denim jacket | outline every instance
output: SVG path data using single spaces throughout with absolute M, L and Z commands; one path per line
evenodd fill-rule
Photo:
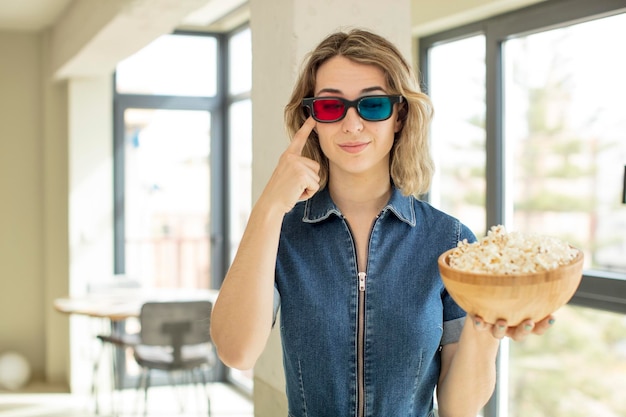
M 441 345 L 458 341 L 465 313 L 450 297 L 443 286 L 438 269 L 437 259 L 441 253 L 455 246 L 461 239 L 476 240 L 471 231 L 456 219 L 413 197 L 404 196 L 394 187 L 390 200 L 376 219 L 371 230 L 366 271 L 358 271 L 355 246 L 349 226 L 325 188 L 306 201 L 298 203 L 284 218 L 276 266 L 276 285 L 281 314 L 280 325 L 289 412 L 289 417 L 424 417 L 433 415 L 433 393 L 440 371 Z

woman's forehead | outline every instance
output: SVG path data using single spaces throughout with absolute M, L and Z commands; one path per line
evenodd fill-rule
M 383 70 L 376 66 L 358 63 L 342 56 L 337 56 L 330 59 L 324 63 L 318 68 L 316 76 L 315 95 L 319 93 L 331 93 L 337 95 L 349 97 L 362 95 L 369 92 L 387 92 L 387 86 L 386 80 Z

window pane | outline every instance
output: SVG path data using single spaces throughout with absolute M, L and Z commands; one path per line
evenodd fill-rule
M 557 320 L 553 328 L 541 337 L 531 336 L 524 341 L 510 343 L 509 417 L 575 417 L 606 416 L 617 417 L 626 415 L 626 402 L 623 397 L 626 384 L 626 316 L 579 307 L 566 306 L 557 312 Z
M 230 245 L 230 263 L 234 258 L 249 217 L 252 204 L 251 198 L 252 194 L 252 128 L 251 121 L 252 115 L 251 100 L 247 99 L 233 103 L 230 108 L 230 122 L 229 126 L 230 132 L 230 177 L 231 181 L 230 188 Z M 252 394 L 253 378 L 253 370 L 242 371 L 234 369 L 229 369 L 229 379 L 248 392 Z
M 229 88 L 229 93 L 233 95 L 250 91 L 252 77 L 251 73 L 252 69 L 251 44 L 251 32 L 249 28 L 238 33 L 231 38 L 229 42 L 229 73 L 230 77 Z
M 436 46 L 430 49 L 429 63 L 430 95 L 433 101 L 435 112 L 432 128 L 431 142 L 436 166 L 436 173 L 431 191 L 430 200 L 433 205 L 459 218 L 479 236 L 485 234 L 485 202 L 486 184 L 485 177 L 486 147 L 485 118 L 486 113 L 485 100 L 485 37 L 481 35 Z
M 230 247 L 231 253 L 230 260 L 233 260 L 248 219 L 251 210 L 252 152 L 251 99 L 235 102 L 230 108 L 230 167 L 231 189 L 230 196 L 231 200 L 230 233 L 231 238 Z
M 210 113 L 205 111 L 127 109 L 124 114 L 125 132 L 125 243 L 126 275 L 141 278 L 145 287 L 209 288 L 209 237 L 210 189 L 209 150 Z
M 620 39 L 626 37 L 626 14 L 516 38 L 504 43 L 504 132 L 506 148 L 507 218 L 508 228 L 558 236 L 581 248 L 585 253 L 586 267 L 608 271 L 626 272 L 626 224 L 625 207 L 621 205 L 626 145 L 623 135 L 626 127 L 621 104 L 626 93 L 623 75 L 626 70 L 626 58 L 615 52 L 621 50 Z M 584 308 L 567 306 L 556 312 L 557 324 L 545 335 L 510 344 L 509 416 L 514 417 L 578 417 L 594 415 L 619 416 L 626 414 L 626 404 L 623 400 L 623 388 L 626 384 L 626 318 L 622 315 Z
M 622 203 L 624 167 L 626 160 L 626 122 L 623 105 L 626 89 L 623 78 L 626 73 L 626 55 L 621 52 L 626 34 L 626 14 L 598 20 L 509 40 L 504 44 L 505 94 L 505 139 L 507 154 L 508 219 L 510 228 L 562 237 L 585 252 L 586 268 L 626 273 L 626 207 Z
M 133 55 L 118 64 L 116 71 L 116 88 L 119 93 L 192 96 L 212 96 L 216 95 L 217 75 L 217 43 L 215 38 L 207 36 L 163 35 Z

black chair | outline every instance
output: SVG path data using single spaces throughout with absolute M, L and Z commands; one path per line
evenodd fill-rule
M 207 389 L 207 378 L 205 373 L 214 367 L 217 362 L 217 358 L 211 341 L 209 329 L 212 305 L 211 301 L 178 301 L 174 302 L 147 302 L 142 306 L 139 319 L 141 328 L 138 343 L 133 346 L 135 360 L 143 369 L 137 385 L 137 392 L 142 386 L 144 390 L 144 415 L 147 411 L 147 398 L 152 370 L 161 370 L 167 373 L 170 384 L 176 389 L 176 383 L 172 373 L 177 372 L 189 375 L 191 384 L 202 383 L 206 397 L 209 417 L 211 412 L 210 399 Z M 196 376 L 197 372 L 201 376 L 199 381 Z M 181 411 L 185 408 L 180 401 Z

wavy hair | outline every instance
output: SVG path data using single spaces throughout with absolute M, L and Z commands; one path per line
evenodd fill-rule
M 407 100 L 399 104 L 398 115 L 403 127 L 396 134 L 390 154 L 390 175 L 393 182 L 404 195 L 419 195 L 428 192 L 434 170 L 434 164 L 430 153 L 428 132 L 433 113 L 432 104 L 428 96 L 421 92 L 415 75 L 410 66 L 396 47 L 383 37 L 365 30 L 354 29 L 346 33 L 340 32 L 329 35 L 305 58 L 302 70 L 293 89 L 291 97 L 284 111 L 285 123 L 290 139 L 298 131 L 308 116 L 302 106 L 302 99 L 314 95 L 317 71 L 322 64 L 336 56 L 342 56 L 360 64 L 375 65 L 384 72 L 389 94 L 400 94 Z M 303 150 L 303 155 L 320 163 L 320 187 L 327 185 L 329 167 L 328 160 L 321 150 L 317 133 L 313 130 Z

